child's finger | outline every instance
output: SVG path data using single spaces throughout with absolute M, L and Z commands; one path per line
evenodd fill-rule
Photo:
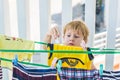
M 57 36 L 59 35 L 58 31 L 57 26 L 54 26 L 54 28 L 53 26 L 51 30 L 52 34 L 52 35 Z
M 55 32 L 57 37 L 61 36 L 60 35 L 58 27 L 55 27 Z
M 60 36 L 58 26 L 57 24 L 51 24 L 51 25 L 50 29 L 51 33 L 53 39 L 56 39 Z
M 58 31 L 57 33 L 56 29 L 54 29 L 53 36 L 54 39 L 57 39 L 58 37 Z
M 80 43 L 81 47 L 83 47 L 85 50 L 86 48 L 86 44 L 84 40 L 82 40 L 81 45 Z

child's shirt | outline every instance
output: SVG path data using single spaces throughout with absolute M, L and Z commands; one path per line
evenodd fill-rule
M 62 60 L 62 67 L 77 68 L 87 69 L 90 70 L 91 68 L 92 61 L 94 57 L 93 56 L 90 52 L 89 54 L 87 53 L 73 53 L 75 52 L 71 53 L 63 52 L 65 53 L 49 53 L 48 58 L 48 65 L 51 65 L 52 61 L 54 58 L 58 58 L 58 60 Z M 61 50 L 66 51 L 64 50 L 69 50 L 78 51 L 76 50 L 80 51 L 84 51 L 85 50 L 81 47 L 71 46 L 62 45 L 58 44 L 49 44 L 48 46 L 48 50 Z M 89 51 L 90 51 L 89 47 L 88 50 Z

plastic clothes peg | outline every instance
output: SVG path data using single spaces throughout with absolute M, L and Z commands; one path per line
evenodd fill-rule
M 61 72 L 62 62 L 62 60 L 58 60 L 57 67 L 58 72 Z
M 13 64 L 17 65 L 18 61 L 18 56 L 16 54 L 15 57 L 12 61 Z
M 101 77 L 103 74 L 103 64 L 100 64 L 100 70 L 99 71 Z

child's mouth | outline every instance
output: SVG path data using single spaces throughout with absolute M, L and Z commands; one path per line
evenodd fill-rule
M 69 45 L 75 45 L 73 43 L 69 43 Z

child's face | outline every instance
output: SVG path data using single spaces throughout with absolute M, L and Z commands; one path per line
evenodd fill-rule
M 81 32 L 79 30 L 79 35 L 77 31 L 70 29 L 68 30 L 67 30 L 63 37 L 64 43 L 65 45 L 74 46 L 80 46 L 81 41 L 82 43 L 83 37 L 83 36 Z

